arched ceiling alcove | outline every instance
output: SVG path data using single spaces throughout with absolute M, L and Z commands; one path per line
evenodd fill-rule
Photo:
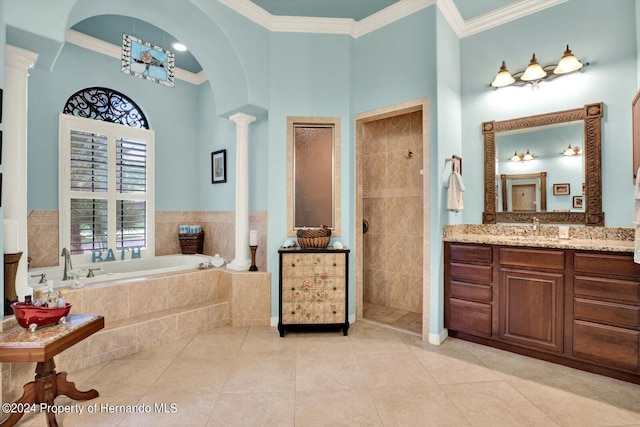
M 186 44 L 194 58 L 202 67 L 207 76 L 213 91 L 218 115 L 223 115 L 241 109 L 249 104 L 249 85 L 242 62 L 232 44 L 215 22 L 190 2 L 162 1 L 142 1 L 132 2 L 125 0 L 114 0 L 107 2 L 98 2 L 87 0 L 78 0 L 68 15 L 67 28 L 72 28 L 76 25 L 82 26 L 82 21 L 102 16 L 117 16 L 118 25 L 129 25 L 136 21 L 125 22 L 127 18 L 134 18 L 160 30 Z M 113 31 L 120 31 L 115 27 Z

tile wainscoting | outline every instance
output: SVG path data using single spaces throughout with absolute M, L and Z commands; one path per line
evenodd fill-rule
M 181 253 L 178 237 L 178 228 L 180 224 L 200 224 L 205 234 L 203 254 L 210 255 L 220 254 L 226 261 L 231 261 L 235 255 L 235 211 L 156 211 L 156 223 L 155 238 L 156 256 Z M 28 217 L 28 253 L 31 260 L 30 268 L 34 268 L 55 266 L 59 264 L 59 216 L 58 211 L 41 210 L 32 210 Z M 267 244 L 267 211 L 256 211 L 249 214 L 249 227 L 258 231 L 258 242 L 259 246 L 256 255 L 256 264 L 261 271 L 266 271 L 267 259 L 265 248 Z

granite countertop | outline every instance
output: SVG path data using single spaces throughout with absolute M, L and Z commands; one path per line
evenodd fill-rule
M 0 333 L 0 349 L 8 347 L 13 347 L 18 345 L 22 347 L 42 347 L 69 333 L 73 330 L 82 326 L 100 316 L 92 314 L 70 314 L 66 319 L 66 323 L 46 326 L 37 329 L 36 332 L 32 332 L 19 326 L 14 327 L 7 331 Z
M 443 232 L 443 240 L 447 242 L 475 243 L 499 245 L 584 250 L 596 251 L 625 252 L 633 253 L 634 249 L 635 232 L 633 228 L 615 227 L 569 227 L 569 239 L 562 239 L 558 238 L 559 226 L 541 226 L 540 236 L 533 236 L 531 225 L 496 225 L 464 224 L 457 225 L 445 226 Z

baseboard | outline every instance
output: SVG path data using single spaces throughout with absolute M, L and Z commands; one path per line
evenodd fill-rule
M 439 345 L 443 343 L 446 339 L 448 336 L 448 330 L 445 328 L 437 334 L 430 333 L 428 338 L 428 342 L 431 344 L 435 345 Z

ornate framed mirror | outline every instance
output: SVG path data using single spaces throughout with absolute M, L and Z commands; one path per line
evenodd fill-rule
M 491 121 L 482 123 L 482 128 L 484 143 L 484 201 L 483 224 L 531 222 L 535 216 L 543 223 L 572 224 L 582 224 L 592 226 L 604 226 L 604 213 L 602 209 L 601 140 L 601 121 L 604 111 L 604 104 L 600 102 L 573 109 L 501 121 Z M 575 178 L 580 185 L 567 186 L 574 189 L 571 193 L 558 195 L 559 199 L 565 205 L 554 205 L 554 209 L 547 210 L 541 207 L 540 211 L 510 211 L 504 203 L 504 197 L 498 187 L 502 188 L 498 166 L 505 153 L 499 157 L 497 142 L 499 136 L 517 133 L 526 133 L 575 123 L 579 125 L 583 137 L 581 151 L 574 159 L 582 159 L 579 165 L 583 175 Z M 548 193 L 546 185 L 552 185 L 559 180 L 565 183 L 566 179 L 545 166 L 548 173 L 544 191 Z M 561 144 L 567 141 L 559 137 L 554 148 L 556 157 L 561 158 L 565 145 Z M 573 209 L 571 194 L 582 196 L 582 209 Z M 554 143 L 555 137 L 546 136 L 539 143 Z M 538 146 L 527 146 L 526 150 L 543 150 Z M 511 155 L 509 147 L 505 151 Z M 527 173 L 536 173 L 529 169 Z M 554 200 L 548 200 L 553 206 Z

